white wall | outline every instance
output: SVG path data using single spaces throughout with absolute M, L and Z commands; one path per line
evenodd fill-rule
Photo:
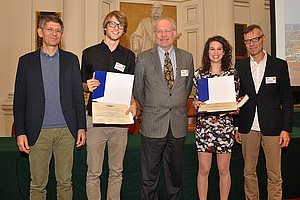
M 0 101 L 1 103 L 5 101 L 7 97 L 7 93 L 11 91 L 12 87 L 10 83 L 9 85 L 11 75 L 10 64 L 11 53 L 11 49 L 10 40 L 11 42 L 10 27 L 11 22 L 10 13 L 10 0 L 3 0 L 1 1 L 0 2 L 0 17 L 1 19 L 5 19 L 7 20 L 2 20 L 2 28 L 0 40 L 0 61 L 1 59 L 0 66 L 0 76 L 1 74 L 0 83 Z M 4 112 L 1 108 L 0 111 L 0 134 L 4 134 L 5 130 L 4 131 L 5 123 Z
M 77 41 L 63 41 L 62 47 L 77 53 L 80 60 L 82 48 L 92 45 L 102 40 L 103 36 L 102 27 L 102 19 L 108 10 L 119 9 L 119 2 L 138 2 L 133 0 L 42 0 L 0 0 L 0 16 L 2 20 L 2 30 L 0 34 L 0 105 L 5 105 L 12 106 L 12 101 L 8 97 L 13 91 L 16 70 L 19 57 L 35 49 L 35 15 L 36 11 L 53 11 L 62 12 L 62 19 L 64 20 L 66 14 L 70 15 L 73 9 L 82 15 L 84 25 L 76 30 L 83 30 L 79 37 L 84 37 L 79 45 L 72 47 L 71 43 L 75 43 Z M 220 15 L 216 16 L 217 10 L 206 10 L 206 8 L 217 9 L 214 5 L 221 0 L 191 0 L 186 2 L 178 0 L 166 0 L 161 3 L 168 5 L 174 5 L 186 8 L 190 5 L 199 4 L 197 13 L 197 35 L 197 44 L 191 47 L 191 50 L 195 51 L 194 56 L 200 56 L 202 52 L 202 48 L 207 37 L 217 34 L 222 34 L 222 29 L 218 29 L 218 20 L 225 14 L 228 20 L 232 15 L 232 13 L 226 14 L 226 10 Z M 251 23 L 260 23 L 268 39 L 265 46 L 267 51 L 270 52 L 270 27 L 269 6 L 264 4 L 269 1 L 259 0 L 239 0 L 234 2 L 234 7 L 229 9 L 234 12 L 233 21 L 236 23 L 250 24 Z M 0 136 L 10 136 L 11 132 L 12 116 L 8 114 L 5 118 L 5 112 L 0 108 Z M 186 48 L 190 45 L 184 35 L 182 40 L 178 43 L 178 47 Z M 177 14 L 177 21 L 181 23 L 183 17 L 187 14 L 179 11 Z M 68 15 L 68 26 L 75 26 L 78 24 L 74 18 L 73 22 Z M 181 32 L 185 28 L 188 33 L 191 24 L 184 24 L 183 27 L 179 23 L 178 27 L 182 27 Z M 138 0 L 139 3 L 153 3 L 153 1 Z M 198 60 L 195 64 L 199 65 L 200 59 L 195 59 Z M 78 8 L 79 3 L 84 8 Z M 229 2 L 232 0 L 225 0 Z
M 0 3 L 0 15 L 3 20 L 2 25 L 3 23 L 0 40 L 1 44 L 0 55 L 1 64 L 0 62 L 0 102 L 3 104 L 9 104 L 13 103 L 7 100 L 8 94 L 13 92 L 14 80 L 18 61 L 18 57 L 31 50 L 31 16 L 31 0 L 2 0 Z M 7 130 L 5 130 L 5 114 L 3 110 L 0 110 L 0 136 L 10 136 L 11 121 Z
M 234 4 L 234 19 L 235 23 L 246 24 L 248 25 L 256 23 L 256 24 L 260 25 L 263 30 L 265 35 L 266 35 L 267 39 L 265 43 L 264 48 L 268 53 L 271 53 L 271 35 L 270 8 L 269 3 L 268 1 L 260 0 L 246 0 L 244 1 L 236 1 Z

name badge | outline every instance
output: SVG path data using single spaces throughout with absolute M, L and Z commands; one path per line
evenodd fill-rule
M 181 70 L 181 75 L 182 77 L 187 76 L 189 76 L 189 70 Z
M 117 61 L 114 67 L 114 69 L 118 70 L 119 71 L 124 72 L 124 71 L 126 67 L 126 66 L 118 62 Z
M 276 84 L 276 77 L 275 76 L 273 77 L 266 77 L 266 84 Z

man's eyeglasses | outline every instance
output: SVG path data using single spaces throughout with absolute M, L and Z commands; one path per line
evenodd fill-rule
M 63 32 L 62 31 L 61 29 L 54 29 L 51 27 L 47 27 L 49 28 L 43 28 L 48 32 L 53 32 L 54 31 L 59 34 Z
M 124 30 L 125 28 L 125 26 L 121 24 L 119 24 L 113 21 L 109 21 L 108 23 L 109 27 L 114 28 L 115 28 L 117 25 L 120 30 Z
M 255 43 L 259 41 L 264 35 L 261 35 L 261 36 L 246 40 L 244 40 L 245 45 L 246 44 L 250 44 L 251 42 Z
M 160 30 L 154 31 L 158 34 L 161 34 L 166 33 L 164 34 L 169 34 L 174 30 L 168 29 L 164 30 Z

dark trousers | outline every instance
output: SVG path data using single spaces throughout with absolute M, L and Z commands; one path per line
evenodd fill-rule
M 182 170 L 182 160 L 184 147 L 185 137 L 179 138 L 174 138 L 172 134 L 170 127 L 167 134 L 165 138 L 149 138 L 142 135 L 141 138 L 141 175 L 142 179 L 141 194 L 141 200 L 158 200 L 158 186 L 159 182 L 161 161 L 163 160 L 165 185 L 164 190 L 164 199 L 169 200 L 177 200 L 180 189 Z

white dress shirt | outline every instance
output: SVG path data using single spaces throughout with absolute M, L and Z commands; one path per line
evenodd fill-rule
M 259 63 L 256 62 L 250 54 L 250 64 L 251 72 L 255 87 L 256 93 L 258 93 L 262 80 L 264 76 L 265 69 L 267 60 L 267 55 L 266 51 L 264 51 L 265 55 L 261 62 Z M 260 131 L 259 120 L 258 122 L 258 117 L 257 106 L 256 109 L 255 114 L 251 130 Z

